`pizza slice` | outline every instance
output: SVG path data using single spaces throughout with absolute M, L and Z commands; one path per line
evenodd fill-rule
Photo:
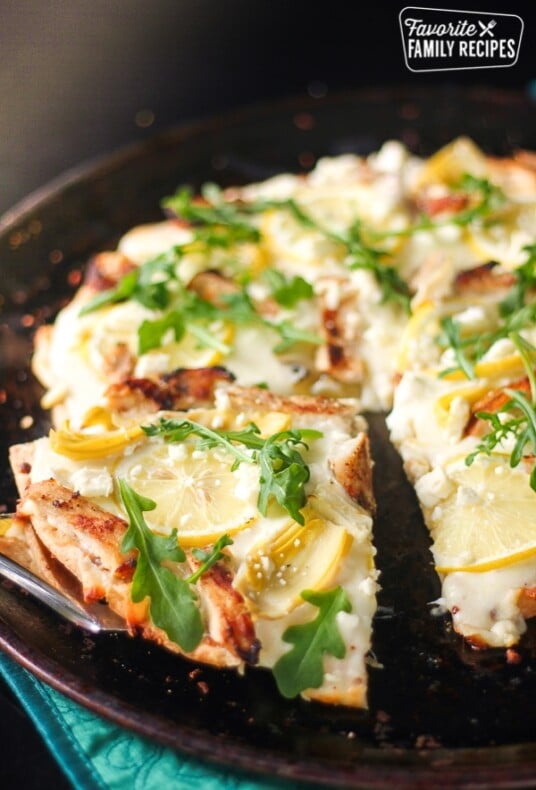
M 441 603 L 452 613 L 454 628 L 475 646 L 509 647 L 516 644 L 526 629 L 526 619 L 535 615 L 536 577 L 536 475 L 534 463 L 536 444 L 536 290 L 536 247 L 527 246 L 522 264 L 513 271 L 494 263 L 458 274 L 451 282 L 449 296 L 440 301 L 423 303 L 414 313 L 406 329 L 399 359 L 402 368 L 393 409 L 388 419 L 392 439 L 401 452 L 407 474 L 413 483 L 432 539 L 432 553 L 442 581 Z
M 366 706 L 367 662 L 377 586 L 371 535 L 374 501 L 366 426 L 354 401 L 278 396 L 261 389 L 249 389 L 227 384 L 216 386 L 212 403 L 182 411 L 140 411 L 139 399 L 134 410 L 94 409 L 81 430 L 66 426 L 33 443 L 12 447 L 11 460 L 20 493 L 17 519 L 45 551 L 79 580 L 87 600 L 102 600 L 123 617 L 135 632 L 191 659 L 221 667 L 263 666 L 273 670 L 281 694 L 358 707 Z M 112 388 L 109 403 L 116 403 L 118 392 Z

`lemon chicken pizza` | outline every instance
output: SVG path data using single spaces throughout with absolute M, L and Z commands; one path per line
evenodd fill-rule
M 504 160 L 487 156 L 471 140 L 460 138 L 424 160 L 392 141 L 366 158 L 350 155 L 321 159 L 308 175 L 281 175 L 257 184 L 223 190 L 208 183 L 199 196 L 184 187 L 163 202 L 165 220 L 129 230 L 115 250 L 98 253 L 89 263 L 83 284 L 54 322 L 37 330 L 32 368 L 44 387 L 43 406 L 52 411 L 50 435 L 11 448 L 11 462 L 20 497 L 15 519 L 0 540 L 2 549 L 60 588 L 65 571 L 77 577 L 86 600 L 105 600 L 135 632 L 189 658 L 221 667 L 263 666 L 272 671 L 281 694 L 358 707 L 367 705 L 367 667 L 378 583 L 372 532 L 376 498 L 382 497 L 382 469 L 372 490 L 372 461 L 363 410 L 388 412 L 388 428 L 416 494 L 432 539 L 432 555 L 442 586 L 440 603 L 451 612 L 455 630 L 476 647 L 509 647 L 519 640 L 536 608 L 536 156 L 526 151 Z

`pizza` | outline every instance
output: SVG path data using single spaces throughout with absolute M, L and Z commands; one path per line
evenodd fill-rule
M 11 462 L 20 496 L 17 515 L 0 546 L 62 590 L 73 576 L 87 600 L 105 600 L 138 634 L 190 659 L 223 667 L 262 666 L 272 671 L 281 694 L 364 708 L 378 580 L 373 539 L 374 501 L 382 496 L 382 470 L 377 468 L 375 492 L 364 411 L 383 411 L 432 538 L 432 557 L 441 581 L 440 605 L 451 612 L 454 629 L 475 647 L 512 647 L 536 611 L 536 296 L 536 156 L 526 151 L 504 159 L 487 156 L 471 141 L 462 137 L 424 160 L 392 140 L 367 158 L 350 155 L 321 159 L 307 175 L 283 174 L 257 184 L 223 189 L 208 183 L 198 196 L 185 186 L 163 201 L 164 220 L 127 231 L 115 250 L 101 251 L 89 262 L 82 285 L 52 323 L 36 330 L 32 369 L 45 388 L 43 407 L 52 411 L 50 436 L 11 448 Z

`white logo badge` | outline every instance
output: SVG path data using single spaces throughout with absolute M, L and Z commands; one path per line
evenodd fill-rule
M 517 62 L 524 28 L 523 20 L 518 15 L 501 13 L 416 7 L 405 7 L 400 13 L 399 18 L 405 62 L 410 71 L 421 72 L 512 67 Z

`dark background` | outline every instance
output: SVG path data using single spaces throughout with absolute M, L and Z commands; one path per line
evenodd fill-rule
M 173 124 L 280 97 L 331 94 L 341 90 L 387 85 L 427 86 L 480 85 L 527 91 L 536 98 L 536 65 L 534 61 L 536 9 L 534 3 L 458 2 L 437 4 L 442 7 L 517 13 L 525 20 L 525 30 L 518 63 L 513 68 L 452 73 L 414 74 L 405 69 L 397 14 L 407 4 L 333 0 L 313 5 L 313 0 L 69 0 L 0 0 L 0 214 L 32 191 L 74 165 L 153 134 Z M 2 744 L 0 783 L 1 788 L 60 788 L 68 787 L 26 716 L 6 689 L 0 688 L 0 737 Z
M 476 83 L 524 90 L 536 76 L 533 53 L 536 10 L 534 2 L 457 2 L 437 5 L 521 14 L 526 24 L 519 61 L 513 68 L 417 75 L 405 69 L 397 14 L 408 2 L 382 2 L 290 0 L 129 0 L 0 0 L 0 212 L 66 168 L 186 119 L 222 112 L 229 108 L 277 97 L 393 83 L 413 86 Z

